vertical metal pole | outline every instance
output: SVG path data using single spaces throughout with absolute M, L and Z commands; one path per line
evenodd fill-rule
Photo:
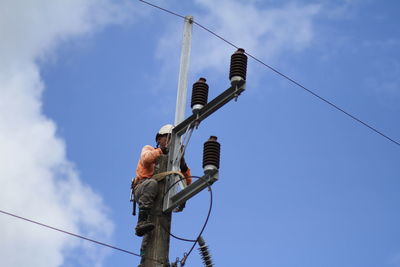
M 187 95 L 187 86 L 189 63 L 191 47 L 191 41 L 193 21 L 193 16 L 186 16 L 184 22 L 181 56 L 180 61 L 180 66 L 177 97 L 176 104 L 175 125 L 177 125 L 184 120 L 186 103 Z M 180 136 L 173 134 L 171 137 L 171 145 L 169 155 L 168 167 L 168 171 L 172 170 L 176 171 L 179 170 L 179 160 L 176 160 L 178 155 L 179 155 L 180 149 L 181 140 Z M 175 186 L 169 190 L 167 195 L 164 200 L 164 208 L 168 207 L 170 202 L 170 197 L 176 193 L 176 188 Z M 175 176 L 170 176 L 167 180 L 167 188 L 176 181 L 177 177 Z M 183 183 L 180 183 L 181 187 L 183 187 Z
M 184 120 L 187 94 L 187 80 L 188 74 L 191 45 L 192 28 L 193 16 L 186 16 L 185 18 L 184 25 L 182 45 L 181 55 L 180 62 L 180 67 L 178 83 L 178 88 L 176 104 L 175 125 L 177 125 Z

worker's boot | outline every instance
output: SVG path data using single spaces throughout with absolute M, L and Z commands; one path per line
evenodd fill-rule
M 155 226 L 154 225 L 151 221 L 150 223 L 149 217 L 150 209 L 148 208 L 140 208 L 139 210 L 138 221 L 137 225 L 135 229 L 136 235 L 140 237 L 153 230 Z

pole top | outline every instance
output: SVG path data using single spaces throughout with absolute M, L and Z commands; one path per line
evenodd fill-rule
M 193 16 L 189 15 L 185 16 L 185 21 L 188 21 L 191 25 L 193 22 Z

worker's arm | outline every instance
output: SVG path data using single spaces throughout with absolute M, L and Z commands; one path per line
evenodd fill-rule
M 187 186 L 188 184 L 189 186 L 192 182 L 191 174 L 190 169 L 189 169 L 183 156 L 182 156 L 180 164 L 180 167 L 181 171 L 185 178 Z
M 148 145 L 147 145 L 145 146 L 144 146 L 141 152 L 140 160 L 143 165 L 146 166 L 147 166 L 155 162 L 160 155 L 163 154 L 162 150 L 159 148 L 154 149 L 154 148 Z
M 186 181 L 186 184 L 189 185 L 192 183 L 191 173 L 189 167 L 186 172 L 183 173 L 184 176 Z

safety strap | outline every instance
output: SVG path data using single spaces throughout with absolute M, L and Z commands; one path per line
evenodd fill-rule
M 166 176 L 173 174 L 179 175 L 182 178 L 184 178 L 183 174 L 181 172 L 175 171 L 166 171 L 168 172 L 164 172 L 153 175 L 152 178 L 158 181 L 158 182 L 163 180 Z
M 164 172 L 156 174 L 151 177 L 152 178 L 158 181 L 158 182 L 163 180 L 166 176 L 173 174 L 180 176 L 183 180 L 184 176 L 181 172 L 175 171 L 166 171 L 168 172 Z M 138 181 L 135 177 L 132 182 L 132 188 L 134 188 L 138 183 Z M 145 179 L 147 178 L 143 178 L 140 180 Z

